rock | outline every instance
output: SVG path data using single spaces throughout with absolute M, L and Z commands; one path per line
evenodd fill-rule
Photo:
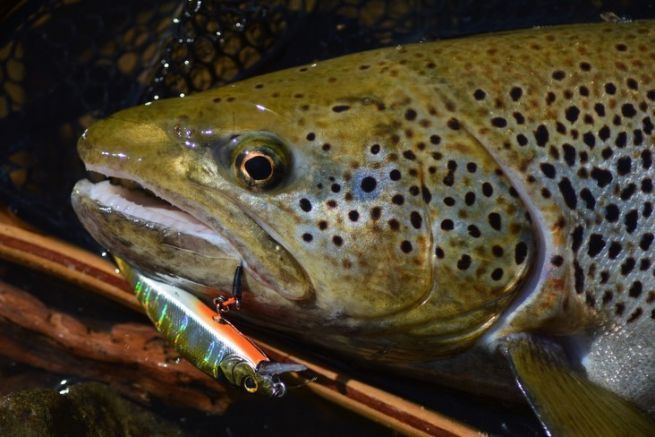
M 57 436 L 96 436 L 100 437 L 131 436 L 182 436 L 182 432 L 178 427 L 158 417 L 137 405 L 120 397 L 105 385 L 97 383 L 82 383 L 61 390 L 35 389 L 22 391 L 8 395 L 0 399 L 0 435 L 28 437 Z

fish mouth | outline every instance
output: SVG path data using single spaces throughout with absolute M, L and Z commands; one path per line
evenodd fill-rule
M 228 238 L 218 231 L 189 207 L 176 201 L 174 195 L 118 170 L 87 164 L 88 178 L 78 181 L 73 190 L 72 197 L 73 206 L 81 220 L 92 236 L 116 255 L 126 260 L 145 273 L 177 284 L 210 298 L 220 290 L 229 290 L 233 272 L 239 264 L 243 264 L 251 279 L 269 289 L 276 290 L 275 284 L 259 273 L 256 265 L 244 263 L 244 257 Z M 138 233 L 148 233 L 155 238 L 151 247 L 146 248 L 138 247 L 148 235 L 139 240 Z M 193 268 L 199 261 L 203 265 Z M 131 237 L 135 241 L 127 242 Z
M 141 223 L 146 227 L 169 230 L 206 241 L 237 259 L 239 253 L 229 242 L 208 225 L 193 215 L 154 193 L 133 179 L 108 176 L 104 174 L 91 171 L 90 178 L 79 181 L 74 188 L 75 194 L 84 196 L 97 204 L 99 208 L 110 209 L 116 213 L 121 214 Z

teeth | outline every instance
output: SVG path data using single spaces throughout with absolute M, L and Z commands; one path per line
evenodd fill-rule
M 110 178 L 119 183 L 112 184 L 109 179 L 95 184 L 82 185 L 86 195 L 101 206 L 109 207 L 115 212 L 156 226 L 167 232 L 177 232 L 203 239 L 218 247 L 226 253 L 237 253 L 229 242 L 206 225 L 189 214 L 175 207 L 161 198 L 157 197 L 149 191 L 142 188 L 136 183 L 121 178 Z M 136 185 L 139 189 L 133 190 L 125 188 L 123 182 L 131 182 L 130 185 Z

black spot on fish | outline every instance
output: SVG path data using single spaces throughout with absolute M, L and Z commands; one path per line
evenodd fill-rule
M 627 134 L 624 132 L 620 132 L 617 136 L 615 140 L 615 145 L 619 148 L 623 148 L 626 146 L 627 142 Z
M 528 144 L 528 140 L 526 136 L 522 134 L 518 134 L 517 137 L 517 141 L 520 146 L 524 146 Z
M 470 206 L 474 204 L 475 200 L 475 193 L 468 191 L 465 195 L 465 201 L 466 205 Z
M 547 177 L 551 179 L 552 179 L 556 176 L 556 172 L 555 168 L 552 164 L 546 163 L 541 163 L 540 166 L 542 173 Z
M 457 268 L 460 270 L 467 270 L 470 266 L 472 261 L 470 256 L 465 254 L 460 257 L 460 258 L 457 263 Z
M 569 106 L 565 111 L 565 116 L 568 121 L 572 124 L 576 122 L 580 113 L 580 110 L 575 106 Z
M 562 256 L 558 255 L 556 255 L 551 258 L 551 264 L 557 267 L 563 266 L 562 265 L 564 260 Z
M 640 248 L 644 251 L 648 251 L 655 237 L 652 233 L 647 233 L 643 234 L 639 244 Z
M 600 253 L 606 244 L 605 240 L 603 239 L 602 235 L 598 234 L 591 234 L 589 239 L 588 248 L 587 252 L 590 257 L 594 257 Z
M 626 227 L 627 232 L 630 233 L 634 232 L 637 226 L 638 218 L 638 212 L 635 208 L 626 214 L 624 219 L 624 223 Z
M 501 216 L 497 213 L 493 212 L 488 215 L 488 221 L 491 227 L 496 230 L 500 232 L 502 225 Z
M 626 276 L 630 273 L 631 273 L 634 268 L 636 264 L 636 262 L 633 257 L 628 257 L 621 266 L 621 275 Z
M 618 220 L 620 212 L 618 207 L 614 204 L 610 204 L 605 207 L 605 218 L 610 222 L 615 222 Z
M 643 286 L 641 282 L 639 281 L 635 281 L 631 286 L 629 290 L 629 296 L 633 298 L 639 298 L 643 290 Z
M 538 127 L 534 132 L 535 139 L 539 147 L 543 147 L 547 144 L 549 139 L 549 135 L 548 130 L 545 125 L 542 124 L 538 126 Z
M 565 202 L 568 207 L 572 209 L 575 209 L 577 205 L 577 197 L 569 179 L 565 177 L 560 180 L 558 186 L 560 191 L 563 196 Z
M 613 178 L 611 172 L 607 170 L 598 167 L 594 167 L 591 172 L 591 177 L 596 181 L 598 186 L 602 188 L 606 186 L 611 182 Z
M 564 79 L 566 75 L 564 71 L 559 70 L 552 72 L 552 78 L 555 80 L 560 81 Z
M 410 215 L 410 221 L 412 225 L 415 229 L 420 229 L 422 225 L 422 217 L 418 212 L 414 211 L 412 211 Z
M 604 87 L 607 94 L 614 95 L 616 92 L 616 87 L 613 83 L 609 82 L 611 83 L 606 83 Z
M 625 156 L 618 159 L 617 164 L 617 173 L 622 176 L 627 174 L 630 172 L 631 168 L 631 159 L 629 156 Z
M 377 183 L 376 179 L 370 176 L 365 176 L 361 181 L 360 185 L 362 190 L 365 192 L 369 193 L 375 190 Z
M 431 202 L 432 196 L 430 192 L 426 186 L 424 185 L 421 186 L 421 191 L 422 197 L 424 201 L 427 204 Z
M 622 111 L 623 116 L 628 117 L 630 118 L 635 116 L 636 115 L 636 111 L 633 105 L 629 103 L 625 103 L 627 104 L 623 104 L 621 109 Z
M 618 242 L 612 242 L 609 247 L 608 250 L 608 255 L 610 259 L 614 259 L 619 255 L 622 250 L 622 245 Z
M 300 207 L 303 211 L 307 212 L 311 211 L 312 207 L 311 203 L 308 199 L 304 198 L 301 198 L 299 202 Z
M 523 90 L 519 87 L 512 87 L 512 89 L 510 91 L 510 96 L 514 102 L 518 101 L 521 97 L 523 93 Z
M 593 210 L 596 204 L 596 200 L 590 190 L 586 188 L 585 188 L 580 191 L 580 196 L 585 203 L 588 210 Z
M 491 121 L 492 126 L 500 128 L 503 128 L 507 126 L 507 122 L 505 118 L 501 117 L 493 117 Z
M 620 198 L 625 201 L 629 200 L 636 190 L 636 186 L 634 183 L 630 183 L 621 191 Z
M 448 120 L 447 125 L 450 129 L 455 130 L 459 130 L 460 128 L 460 124 L 459 120 L 455 118 L 452 118 Z
M 583 292 L 584 288 L 584 273 L 577 261 L 574 261 L 574 287 L 577 294 L 581 294 Z
M 416 156 L 414 152 L 410 150 L 407 150 L 402 153 L 404 158 L 405 158 L 412 161 L 416 159 Z
M 484 99 L 486 97 L 486 93 L 482 90 L 480 89 L 476 89 L 473 94 L 474 98 L 479 101 Z M 653 92 L 655 93 L 655 89 Z
M 564 159 L 567 164 L 572 167 L 575 165 L 576 158 L 577 154 L 576 153 L 575 148 L 568 144 L 564 144 L 562 147 L 564 154 Z

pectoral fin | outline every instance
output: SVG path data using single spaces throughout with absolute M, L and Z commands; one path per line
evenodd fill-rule
M 560 436 L 655 436 L 655 423 L 644 413 L 628 402 L 611 392 L 587 380 L 584 376 L 567 365 L 566 357 L 562 349 L 553 343 L 522 336 L 508 341 L 506 353 L 520 389 L 524 394 L 549 435 Z

